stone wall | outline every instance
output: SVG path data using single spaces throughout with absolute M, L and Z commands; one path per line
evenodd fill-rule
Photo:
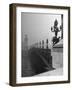
M 52 64 L 54 68 L 62 68 L 63 66 L 63 48 L 53 48 L 52 51 L 51 55 L 52 53 Z

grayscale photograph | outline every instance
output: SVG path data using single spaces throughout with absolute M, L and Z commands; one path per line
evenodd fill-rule
M 10 80 L 9 80 L 11 85 L 14 86 L 21 86 L 38 85 L 52 84 L 69 83 L 70 81 L 70 7 L 62 6 L 43 5 L 33 4 L 19 4 L 15 3 L 17 4 L 11 4 L 10 7 Z
M 63 75 L 63 14 L 58 14 L 54 13 L 56 14 L 46 13 L 37 13 L 25 12 L 21 12 L 21 77 L 32 77 L 39 76 L 37 77 L 42 76 L 50 76 Z

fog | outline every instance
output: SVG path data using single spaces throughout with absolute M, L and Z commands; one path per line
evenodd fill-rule
M 51 14 L 47 14 L 33 13 L 26 13 L 22 12 L 21 15 L 21 33 L 22 43 L 24 43 L 24 38 L 26 34 L 28 37 L 28 46 L 30 46 L 35 43 L 38 42 L 42 41 L 42 40 L 46 41 L 47 37 L 49 41 L 49 47 L 53 46 L 52 45 L 52 37 L 54 36 L 54 32 L 51 32 L 51 26 L 55 25 L 54 24 L 55 19 L 59 20 L 58 21 L 58 27 L 60 27 L 61 23 L 61 15 Z M 59 31 L 58 36 L 61 36 L 61 32 L 60 33 Z

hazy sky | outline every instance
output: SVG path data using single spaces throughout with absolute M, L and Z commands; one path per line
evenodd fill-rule
M 49 41 L 49 46 L 51 46 L 51 42 L 52 38 L 54 35 L 53 31 L 52 33 L 51 30 L 51 26 L 55 25 L 54 24 L 55 19 L 59 20 L 58 21 L 58 26 L 62 25 L 61 24 L 61 15 L 51 14 L 41 14 L 37 13 L 39 14 L 35 13 L 28 13 L 22 12 L 21 15 L 21 30 L 22 34 L 21 32 L 22 36 L 21 34 L 22 38 L 22 42 L 24 42 L 24 37 L 26 33 L 28 36 L 28 44 L 29 46 L 35 43 L 43 40 L 46 41 L 47 37 Z M 59 37 L 61 33 L 62 32 L 59 32 Z

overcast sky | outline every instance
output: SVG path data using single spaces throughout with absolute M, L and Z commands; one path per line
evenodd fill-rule
M 55 19 L 59 20 L 58 21 L 58 26 L 62 25 L 61 24 L 61 15 L 58 15 L 54 14 L 56 15 L 52 14 L 41 14 L 37 13 L 39 14 L 35 13 L 28 13 L 22 12 L 21 15 L 21 30 L 22 34 L 21 32 L 22 40 L 23 43 L 24 41 L 24 37 L 26 33 L 28 36 L 28 44 L 29 46 L 35 43 L 43 40 L 46 41 L 47 37 L 49 41 L 49 46 L 51 46 L 51 42 L 52 38 L 54 35 L 53 31 L 52 33 L 51 30 L 51 26 L 55 25 L 54 24 Z M 60 35 L 61 31 L 60 33 L 59 31 L 59 37 Z

